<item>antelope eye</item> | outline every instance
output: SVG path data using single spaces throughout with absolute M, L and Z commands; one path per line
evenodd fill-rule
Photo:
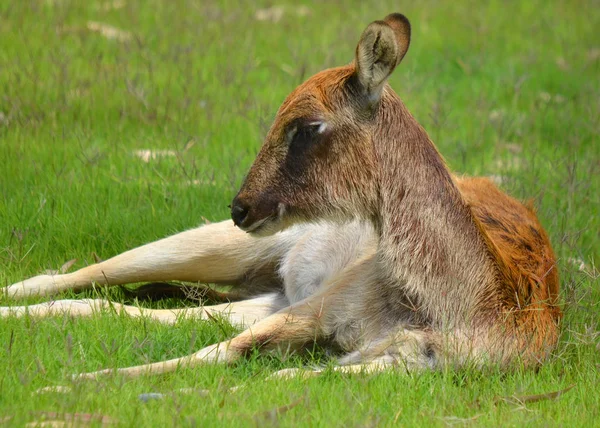
M 321 134 L 324 133 L 327 128 L 327 123 L 322 121 L 315 121 L 306 123 L 294 125 L 287 133 L 287 140 L 289 144 L 296 144 L 307 143 Z
M 315 130 L 316 130 L 317 133 L 320 134 L 324 133 L 327 128 L 327 123 L 322 121 L 316 121 L 308 124 L 308 126 Z

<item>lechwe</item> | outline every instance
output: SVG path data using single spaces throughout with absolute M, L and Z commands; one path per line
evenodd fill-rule
M 66 312 L 74 316 L 91 315 L 109 305 L 135 316 L 146 315 L 162 322 L 175 322 L 179 316 L 209 317 L 218 312 L 247 329 L 233 339 L 209 346 L 183 358 L 117 370 L 129 376 L 170 371 L 182 364 L 191 365 L 236 361 L 255 347 L 265 351 L 276 348 L 299 349 L 317 340 L 342 351 L 338 371 L 379 370 L 397 363 L 414 370 L 464 364 L 505 366 L 513 361 L 529 366 L 543 362 L 557 342 L 560 311 L 557 305 L 558 277 L 552 248 L 533 211 L 500 191 L 487 179 L 454 177 L 422 127 L 415 120 L 386 82 L 409 48 L 410 24 L 403 15 L 393 14 L 368 26 L 361 36 L 353 64 L 320 72 L 292 92 L 282 105 L 263 146 L 231 208 L 232 220 L 195 229 L 127 252 L 70 274 L 36 277 L 6 288 L 8 296 L 50 295 L 67 289 L 147 281 L 176 280 L 232 284 L 254 296 L 248 300 L 183 310 L 144 310 L 97 300 L 59 300 L 48 304 L 2 308 L 2 315 L 43 316 Z M 79 375 L 92 378 L 113 369 Z

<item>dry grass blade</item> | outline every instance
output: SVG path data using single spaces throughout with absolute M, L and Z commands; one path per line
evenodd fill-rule
M 134 150 L 133 153 L 134 156 L 142 160 L 143 162 L 148 163 L 153 160 L 170 157 L 176 157 L 177 153 L 172 150 L 165 150 L 141 149 L 139 150 Z
M 191 180 L 184 182 L 184 185 L 191 186 L 214 186 L 218 183 L 214 180 L 193 179 L 195 180 Z M 206 224 L 210 224 L 210 221 L 209 223 Z
M 183 388 L 176 390 L 165 393 L 145 393 L 138 395 L 138 399 L 144 402 L 147 402 L 155 400 L 161 400 L 168 396 L 172 396 L 176 394 L 184 394 L 195 395 L 199 397 L 207 397 L 216 392 L 207 389 L 189 388 Z M 243 387 L 241 386 L 233 386 L 235 387 L 225 388 L 224 391 L 228 393 L 233 393 L 237 391 Z
M 60 420 L 44 420 L 40 421 L 34 421 L 29 423 L 24 426 L 28 428 L 30 427 L 33 428 L 44 427 L 59 428 L 66 427 L 70 426 L 68 422 Z
M 206 389 L 188 388 L 182 388 L 173 392 L 176 393 L 198 395 L 202 397 L 208 396 L 214 392 Z M 224 392 L 229 393 L 233 393 L 237 391 L 242 388 L 241 384 L 240 386 L 235 386 L 223 389 Z
M 196 286 L 187 286 L 181 287 L 185 294 L 186 299 L 194 301 L 209 301 L 217 303 L 222 303 L 233 302 L 243 300 L 245 296 L 243 294 L 233 291 L 225 292 L 221 292 L 207 285 L 198 285 Z
M 305 394 L 296 400 L 286 405 L 285 405 L 255 414 L 253 418 L 258 425 L 266 420 L 276 425 L 278 417 L 284 414 L 290 410 L 296 407 L 305 400 L 306 396 Z
M 494 400 L 496 404 L 497 403 L 502 401 L 510 403 L 519 404 L 523 404 L 532 403 L 545 400 L 552 400 L 557 399 L 565 393 L 574 388 L 576 384 L 572 384 L 565 388 L 557 391 L 540 394 L 532 395 L 518 396 L 498 397 Z
M 61 274 L 63 274 L 67 273 L 70 269 L 77 261 L 77 259 L 71 259 L 63 264 L 60 268 L 59 270 Z
M 290 14 L 296 15 L 298 17 L 303 17 L 307 16 L 311 14 L 311 10 L 306 6 L 299 6 L 295 8 L 287 8 L 281 5 L 277 5 L 262 9 L 255 10 L 254 18 L 258 21 L 266 21 L 276 23 L 280 21 L 286 12 Z
M 113 0 L 115 1 L 104 2 L 99 5 L 99 9 L 106 11 L 118 10 L 121 9 L 126 6 L 126 2 L 122 0 Z
M 53 427 L 70 426 L 85 426 L 94 424 L 109 425 L 118 423 L 117 419 L 102 414 L 86 413 L 70 413 L 48 412 L 32 412 L 40 419 L 29 423 L 27 426 L 49 426 Z
M 86 23 L 87 30 L 98 33 L 104 37 L 110 39 L 117 40 L 121 42 L 125 42 L 132 39 L 131 33 L 103 23 L 90 21 Z
M 276 23 L 280 21 L 284 14 L 284 6 L 273 6 L 268 8 L 263 9 L 259 9 L 256 11 L 254 16 L 256 20 L 261 21 L 268 21 Z
M 466 418 L 462 418 L 455 416 L 450 416 L 439 418 L 444 422 L 449 425 L 454 425 L 459 424 L 463 425 L 474 421 L 484 415 L 482 412 L 481 414 L 477 414 L 471 417 Z
M 95 263 L 99 263 L 103 262 L 103 259 L 98 256 L 95 252 L 92 252 L 92 256 L 95 262 Z
M 67 386 L 50 386 L 48 387 L 43 387 L 38 389 L 33 393 L 35 394 L 56 393 L 63 394 L 70 393 L 72 392 L 72 388 Z

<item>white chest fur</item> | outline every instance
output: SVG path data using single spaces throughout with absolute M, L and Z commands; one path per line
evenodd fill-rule
M 301 229 L 303 233 L 298 234 L 299 230 L 290 230 L 290 239 L 295 239 L 295 243 L 283 258 L 279 269 L 284 285 L 285 294 L 291 304 L 298 302 L 313 294 L 333 277 L 354 261 L 370 252 L 374 252 L 377 244 L 377 239 L 372 225 L 366 222 L 356 220 L 345 224 L 340 224 L 329 222 L 323 222 L 296 226 L 291 229 Z

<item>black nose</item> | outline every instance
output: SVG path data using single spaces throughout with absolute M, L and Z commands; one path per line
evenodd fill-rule
M 243 224 L 244 220 L 247 218 L 249 210 L 248 206 L 246 205 L 237 198 L 235 198 L 232 203 L 231 208 L 231 217 L 234 223 L 238 227 Z

